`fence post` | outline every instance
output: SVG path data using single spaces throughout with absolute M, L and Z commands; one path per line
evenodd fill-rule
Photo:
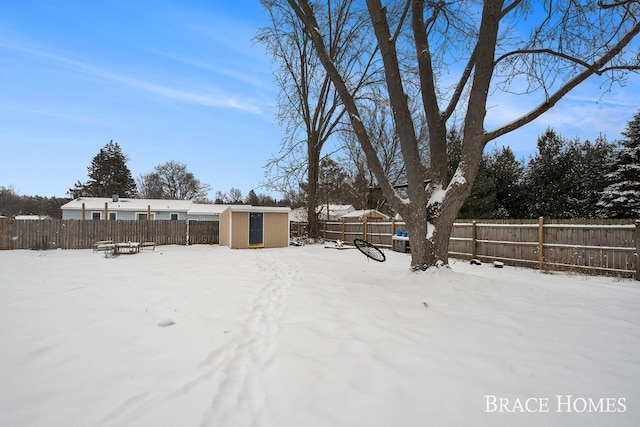
M 472 223 L 472 259 L 476 259 L 477 257 L 477 229 L 476 224 L 477 226 L 477 221 L 473 220 Z
M 636 219 L 636 231 L 635 235 L 636 245 L 636 280 L 640 280 L 640 219 Z
M 543 248 L 544 242 L 544 220 L 542 216 L 540 216 L 538 224 L 538 265 L 540 270 L 544 270 L 544 246 Z
M 344 243 L 345 239 L 345 217 L 341 218 L 342 223 L 341 226 L 341 239 Z
M 368 240 L 368 224 L 367 217 L 365 217 L 364 220 L 364 233 L 363 238 L 364 240 Z

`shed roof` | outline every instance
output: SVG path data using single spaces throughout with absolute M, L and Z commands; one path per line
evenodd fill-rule
M 229 209 L 234 212 L 265 212 L 288 213 L 292 210 L 288 207 L 270 207 L 264 206 L 242 205 L 226 205 L 223 210 Z

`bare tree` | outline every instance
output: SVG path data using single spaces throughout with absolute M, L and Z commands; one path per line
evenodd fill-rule
M 406 182 L 406 176 L 399 141 L 393 120 L 391 110 L 385 97 L 381 96 L 372 97 L 370 102 L 361 106 L 360 111 L 360 117 L 370 136 L 371 143 L 382 166 L 386 177 L 395 186 Z M 370 208 L 382 210 L 386 203 L 375 176 L 368 166 L 366 156 L 357 138 L 351 127 L 345 127 L 341 132 L 341 137 L 344 142 L 345 163 L 352 165 L 352 171 L 351 178 L 353 185 L 355 204 L 360 208 Z M 424 147 L 425 144 L 424 120 L 419 120 L 418 139 Z M 428 152 L 428 147 L 424 148 L 423 152 Z
M 405 166 L 408 187 L 406 198 L 393 187 L 371 141 L 370 131 L 361 120 L 360 105 L 349 86 L 349 81 L 331 56 L 327 42 L 331 31 L 316 19 L 315 7 L 307 0 L 285 0 L 303 24 L 318 56 L 340 96 L 358 140 L 385 196 L 407 222 L 412 250 L 411 268 L 422 269 L 448 261 L 448 245 L 454 219 L 471 191 L 487 143 L 529 123 L 553 107 L 573 89 L 594 75 L 601 76 L 611 83 L 622 83 L 629 72 L 639 70 L 640 56 L 637 45 L 631 45 L 640 31 L 640 3 L 636 1 L 549 0 L 533 4 L 524 0 L 478 2 L 473 0 L 445 1 L 410 0 L 398 1 L 365 0 L 370 24 L 368 30 L 375 38 L 380 60 L 384 67 L 385 85 Z M 541 100 L 539 104 L 517 119 L 491 130 L 484 129 L 489 95 L 500 90 L 510 94 L 523 93 Z M 447 131 L 457 116 L 461 119 L 463 136 L 460 161 L 452 178 L 447 178 Z M 423 159 L 409 100 L 420 99 L 428 130 L 429 160 Z
M 315 237 L 319 232 L 316 208 L 319 204 L 318 195 L 319 166 L 325 144 L 337 130 L 344 112 L 340 99 L 314 50 L 311 40 L 304 27 L 294 13 L 281 1 L 261 0 L 271 19 L 271 26 L 260 29 L 256 39 L 265 45 L 279 67 L 273 73 L 280 90 L 278 121 L 286 125 L 287 133 L 278 156 L 270 160 L 266 167 L 269 180 L 267 186 L 285 193 L 293 191 L 303 182 L 306 190 L 309 225 L 309 235 Z M 364 47 L 361 32 L 360 16 L 351 12 L 352 0 L 338 0 L 316 8 L 316 18 L 327 30 L 327 54 L 332 62 L 340 67 L 344 78 L 350 81 L 351 93 L 355 98 L 366 82 L 362 77 L 368 74 L 361 72 L 367 68 L 366 57 L 362 56 Z
M 169 161 L 155 167 L 153 172 L 142 175 L 138 178 L 138 192 L 141 197 L 148 198 L 168 199 L 177 200 L 204 200 L 210 188 L 209 184 L 204 184 L 195 178 L 194 174 L 188 171 L 186 164 L 175 161 Z
M 157 172 L 151 172 L 147 174 L 142 174 L 137 178 L 137 182 L 138 196 L 142 198 L 149 199 L 161 199 L 164 197 L 164 193 L 161 181 L 161 178 Z

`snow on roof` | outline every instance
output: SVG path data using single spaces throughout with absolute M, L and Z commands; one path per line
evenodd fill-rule
M 353 205 L 337 205 L 329 204 L 328 206 L 329 208 L 329 212 L 333 214 L 340 212 L 342 212 L 346 213 L 355 211 L 355 209 Z M 317 207 L 316 211 L 319 212 L 323 211 L 327 212 L 327 205 L 325 204 L 324 204 Z
M 228 209 L 235 211 L 258 212 L 289 212 L 291 208 L 285 207 L 258 207 L 250 205 L 231 205 L 209 204 L 196 203 L 189 200 L 144 199 L 120 198 L 114 202 L 112 198 L 82 197 L 67 203 L 61 207 L 61 209 L 76 210 L 81 210 L 84 203 L 85 210 L 103 210 L 106 202 L 109 211 L 134 211 L 139 212 L 146 211 L 149 207 L 153 211 L 186 212 L 193 214 L 206 214 L 217 215 Z
M 328 206 L 329 216 L 329 220 L 336 220 L 348 213 L 355 211 L 354 205 L 333 205 L 329 204 Z M 327 205 L 323 204 L 316 208 L 316 212 L 318 213 L 321 220 L 327 220 Z
M 372 216 L 381 217 L 387 219 L 391 218 L 387 215 L 374 209 L 368 209 L 366 210 L 357 210 L 346 214 L 341 217 L 346 218 L 361 218 L 367 216 Z
M 140 199 L 128 198 L 120 198 L 114 202 L 112 198 L 86 197 L 80 197 L 69 202 L 62 206 L 61 209 L 82 209 L 83 203 L 86 210 L 103 210 L 106 202 L 109 210 L 132 211 L 146 211 L 149 206 L 155 211 L 180 211 L 187 212 L 195 202 L 187 200 Z
M 190 214 L 219 214 L 223 212 L 227 207 L 226 205 L 214 204 L 205 204 L 193 203 L 187 212 Z
M 306 208 L 297 208 L 292 210 L 289 216 L 291 222 L 300 222 L 304 223 L 308 221 L 308 213 Z
M 288 207 L 270 207 L 264 206 L 242 205 L 225 205 L 223 210 L 227 210 L 225 209 L 228 208 L 232 211 L 237 212 L 273 212 L 288 213 L 292 210 Z
M 50 219 L 50 217 L 46 215 L 16 215 L 13 219 L 20 220 L 39 220 Z

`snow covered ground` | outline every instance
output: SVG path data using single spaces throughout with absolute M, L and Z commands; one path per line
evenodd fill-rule
M 370 262 L 356 250 L 337 250 L 314 246 L 261 250 L 233 250 L 217 246 L 165 246 L 150 252 L 108 259 L 89 250 L 0 251 L 0 424 L 7 426 L 329 426 L 640 426 L 640 286 L 637 281 L 541 273 L 532 270 L 453 263 L 451 270 L 410 273 L 408 255 L 386 251 L 387 263 Z

